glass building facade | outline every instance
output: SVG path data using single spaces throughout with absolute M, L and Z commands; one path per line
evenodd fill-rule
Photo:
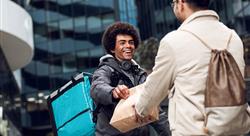
M 118 9 L 117 14 L 118 12 L 117 16 L 118 14 L 119 21 L 128 22 L 134 25 L 135 26 L 137 26 L 137 9 L 135 3 L 135 1 L 133 0 L 118 0 Z
M 21 131 L 21 120 L 20 116 L 21 108 L 21 102 L 20 89 L 17 84 L 16 80 L 13 75 L 12 71 L 11 71 L 0 45 L 0 80 L 0 108 L 4 110 L 1 110 L 0 113 L 1 111 L 0 123 L 4 122 L 6 121 L 9 128 L 13 130 L 13 129 L 17 129 L 13 132 L 16 133 L 17 133 Z M 1 124 L 2 126 L 1 131 L 4 131 L 3 128 L 3 124 Z M 6 131 L 5 133 L 11 134 L 9 133 L 7 129 Z
M 175 29 L 179 26 L 179 24 L 174 15 L 171 7 L 169 3 L 173 0 L 159 0 L 155 1 L 149 0 L 136 0 L 136 4 L 138 9 L 138 25 L 140 32 L 142 40 L 145 40 L 151 37 L 155 37 L 159 39 L 160 39 L 167 33 Z

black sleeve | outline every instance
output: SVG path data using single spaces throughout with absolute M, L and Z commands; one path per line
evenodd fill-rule
M 106 105 L 113 104 L 114 100 L 112 94 L 112 90 L 116 87 L 111 86 L 111 75 L 112 73 L 111 68 L 105 65 L 103 66 L 102 66 L 95 71 L 92 78 L 91 91 L 91 96 L 95 102 L 99 104 Z

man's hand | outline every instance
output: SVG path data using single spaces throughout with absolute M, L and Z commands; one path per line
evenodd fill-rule
M 129 96 L 129 91 L 127 86 L 123 85 L 118 85 L 117 87 L 113 89 L 112 94 L 115 99 L 119 99 L 117 98 L 122 99 L 127 99 Z
M 147 117 L 142 117 L 136 112 L 135 105 L 131 106 L 133 107 L 135 114 L 135 121 L 140 124 L 146 123 L 150 121 L 151 120 L 152 120 L 150 115 L 146 116 Z

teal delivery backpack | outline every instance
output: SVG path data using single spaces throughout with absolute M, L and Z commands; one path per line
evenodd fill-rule
M 94 105 L 93 101 L 90 96 L 90 80 L 91 74 L 81 73 L 75 77 L 70 81 L 60 88 L 55 91 L 51 93 L 47 100 L 48 107 L 49 109 L 52 126 L 53 131 L 55 135 L 56 136 L 94 136 L 95 128 L 95 124 L 93 121 L 93 117 Z

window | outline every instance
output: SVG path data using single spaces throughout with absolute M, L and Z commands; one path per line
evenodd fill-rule
M 62 60 L 63 64 L 63 72 L 65 73 L 69 72 L 73 72 L 76 71 L 76 65 L 75 54 L 73 53 L 69 53 L 71 54 L 68 54 L 64 56 L 63 57 L 63 62 Z

